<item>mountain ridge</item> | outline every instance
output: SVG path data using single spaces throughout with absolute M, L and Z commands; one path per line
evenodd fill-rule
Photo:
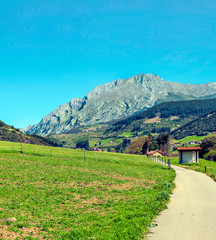
M 62 133 L 68 131 L 73 128 L 79 126 L 112 121 L 129 116 L 135 113 L 146 109 L 158 104 L 159 103 L 168 101 L 191 100 L 216 94 L 216 83 L 198 84 L 183 84 L 164 80 L 157 75 L 142 73 L 126 79 L 118 79 L 114 81 L 100 85 L 96 87 L 82 98 L 74 98 L 67 103 L 61 105 L 42 119 L 39 123 L 26 129 L 26 132 L 32 134 L 38 134 L 42 136 L 46 136 L 51 134 Z

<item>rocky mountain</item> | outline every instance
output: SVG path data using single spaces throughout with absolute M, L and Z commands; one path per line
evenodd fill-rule
M 216 94 L 216 83 L 198 84 L 182 84 L 174 82 L 165 81 L 157 75 L 149 74 L 140 74 L 127 79 L 119 79 L 109 83 L 98 86 L 91 91 L 83 98 L 74 98 L 69 102 L 60 106 L 42 119 L 39 123 L 26 129 L 26 132 L 32 134 L 37 134 L 42 136 L 46 136 L 51 134 L 62 133 L 80 125 L 89 125 L 103 122 L 107 122 L 126 117 L 142 110 L 149 108 L 162 102 L 170 101 L 191 100 L 205 97 Z

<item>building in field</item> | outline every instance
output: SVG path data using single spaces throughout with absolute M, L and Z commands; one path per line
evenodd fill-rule
M 147 156 L 149 157 L 153 156 L 151 157 L 158 157 L 156 158 L 161 157 L 163 156 L 162 151 L 156 150 L 152 151 L 151 151 L 147 153 Z
M 202 149 L 199 147 L 180 147 L 176 149 L 179 151 L 179 161 L 180 165 L 182 163 L 187 163 L 198 162 L 199 158 L 199 151 Z

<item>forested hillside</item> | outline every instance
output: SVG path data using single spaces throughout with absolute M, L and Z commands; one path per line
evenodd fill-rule
M 54 146 L 58 144 L 56 144 L 49 140 L 49 139 L 35 135 L 30 135 L 22 133 L 20 130 L 8 125 L 1 121 L 0 122 L 0 141 L 1 141 L 20 142 L 33 144 L 42 145 L 52 146 L 53 144 Z
M 205 100 L 194 100 L 188 101 L 168 102 L 162 103 L 151 108 L 136 114 L 128 118 L 126 118 L 113 124 L 111 127 L 106 130 L 106 134 L 111 135 L 118 133 L 127 131 L 128 132 L 143 132 L 143 134 L 148 134 L 149 132 L 156 133 L 166 132 L 170 132 L 180 127 L 185 125 L 194 120 L 216 109 L 216 99 L 207 99 Z
M 183 138 L 187 136 L 196 135 L 204 135 L 205 133 L 212 132 L 216 131 L 216 111 L 213 111 L 183 126 L 176 130 L 171 133 L 173 135 L 175 139 L 179 139 Z
M 123 120 L 117 122 L 113 125 L 128 125 L 137 120 L 149 118 L 153 118 L 157 116 L 159 113 L 161 118 L 168 118 L 171 116 L 187 117 L 191 115 L 198 117 L 203 115 L 211 111 L 216 110 L 216 98 L 213 99 L 199 100 L 184 101 L 172 102 L 165 102 L 155 106 L 151 108 L 141 112 Z

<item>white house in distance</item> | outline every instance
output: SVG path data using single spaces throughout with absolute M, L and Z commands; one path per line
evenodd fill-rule
M 179 151 L 179 161 L 180 165 L 182 163 L 187 163 L 198 162 L 199 158 L 199 151 L 202 149 L 199 147 L 180 147 L 176 149 Z

